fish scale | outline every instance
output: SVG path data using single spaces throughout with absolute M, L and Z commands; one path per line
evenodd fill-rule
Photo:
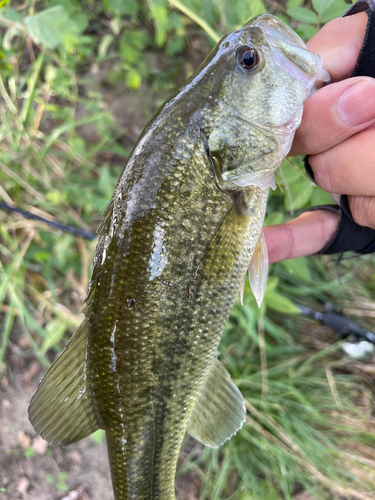
M 273 184 L 273 173 L 290 148 L 295 130 L 301 120 L 303 103 L 322 71 L 321 58 L 305 50 L 303 43 L 287 26 L 272 16 L 264 15 L 223 38 L 186 85 L 162 106 L 155 118 L 147 125 L 131 153 L 116 187 L 112 200 L 104 212 L 84 311 L 86 318 L 42 380 L 30 404 L 29 415 L 34 428 L 49 441 L 66 445 L 88 436 L 98 428 L 105 429 L 115 500 L 174 500 L 174 478 L 179 451 L 186 431 L 206 445 L 218 448 L 243 425 L 246 411 L 242 395 L 217 357 L 217 349 L 223 329 L 243 283 L 249 263 L 254 268 L 252 286 L 258 302 L 262 299 L 268 267 L 262 234 L 268 191 Z M 242 58 L 245 52 L 247 62 L 254 61 L 254 66 L 247 66 Z
M 192 194 L 197 208 L 197 230 L 185 235 L 185 245 L 180 252 L 181 236 L 175 230 L 187 216 L 184 210 L 173 210 L 174 206 L 185 201 L 185 190 L 181 189 L 180 196 L 174 195 L 174 204 L 170 207 L 174 215 L 179 214 L 164 235 L 163 242 L 168 251 L 168 262 L 163 271 L 163 276 L 150 281 L 150 272 L 144 262 L 150 262 L 151 249 L 144 244 L 143 231 L 135 230 L 136 237 L 131 244 L 129 252 L 116 272 L 125 274 L 128 265 L 138 270 L 143 267 L 143 273 L 138 273 L 134 282 L 128 278 L 125 287 L 118 288 L 107 305 L 108 314 L 101 315 L 101 323 L 95 323 L 92 328 L 101 333 L 90 340 L 89 345 L 92 354 L 92 364 L 99 373 L 107 371 L 110 363 L 110 352 L 103 357 L 103 351 L 112 350 L 110 335 L 116 322 L 115 347 L 116 359 L 126 360 L 130 369 L 118 362 L 116 372 L 103 383 L 95 384 L 93 389 L 104 429 L 108 429 L 106 400 L 114 400 L 119 392 L 122 396 L 116 405 L 118 415 L 125 416 L 113 426 L 116 432 L 108 431 L 108 444 L 113 439 L 117 442 L 126 442 L 117 453 L 110 453 L 112 472 L 117 478 L 126 477 L 131 469 L 139 482 L 142 469 L 149 482 L 143 481 L 145 489 L 144 497 L 132 484 L 119 484 L 116 498 L 134 498 L 127 495 L 129 489 L 136 490 L 135 498 L 174 498 L 174 470 L 184 433 L 183 420 L 187 418 L 208 366 L 215 355 L 222 329 L 238 292 L 238 281 L 242 279 L 250 258 L 251 244 L 245 245 L 249 249 L 238 256 L 244 246 L 243 238 L 249 239 L 250 231 L 238 232 L 242 237 L 232 241 L 231 257 L 234 267 L 229 274 L 222 255 L 212 265 L 220 275 L 226 272 L 228 281 L 219 288 L 213 287 L 205 273 L 202 280 L 194 276 L 197 266 L 196 255 L 204 255 L 205 248 L 214 235 L 216 228 L 228 205 L 223 203 L 215 184 L 210 182 L 213 193 L 207 194 L 207 181 L 212 179 L 212 170 L 207 168 L 205 181 L 198 186 L 192 174 L 193 184 L 186 182 L 186 190 Z M 122 248 L 115 242 L 107 249 L 107 258 L 116 262 L 118 254 L 122 255 Z M 99 302 L 102 294 L 107 297 L 111 283 L 105 283 L 100 274 L 100 287 L 94 300 Z M 158 436 L 150 435 L 143 442 L 140 437 L 149 424 L 158 428 Z M 169 219 L 168 214 L 152 218 L 155 225 L 166 224 Z M 149 234 L 154 232 L 149 222 L 141 220 L 144 231 Z M 186 291 L 186 283 L 179 276 L 190 276 L 189 298 Z M 136 302 L 129 310 L 123 297 L 130 297 Z M 203 217 L 199 206 L 204 203 L 208 209 Z M 157 484 L 166 484 L 166 490 L 156 489 Z M 211 205 L 216 211 L 216 221 L 211 214 Z M 162 200 L 166 197 L 162 189 L 158 195 Z M 150 496 L 151 480 L 155 494 Z M 233 218 L 245 218 L 234 213 Z M 131 394 L 138 394 L 135 402 Z M 200 178 L 204 179 L 200 167 Z M 109 419 L 113 421 L 112 412 Z
M 236 232 L 231 242 L 225 242 L 231 254 L 226 261 L 223 253 L 210 266 L 212 279 L 206 274 L 204 266 L 197 271 L 200 255 L 210 261 L 210 254 L 204 254 L 221 221 L 231 206 L 233 214 L 227 224 L 250 225 L 250 217 L 239 214 L 218 190 L 203 148 L 197 148 L 197 157 L 190 160 L 189 174 L 176 192 L 170 176 L 159 190 L 153 215 L 132 222 L 134 236 L 126 258 L 118 259 L 124 253 L 114 235 L 105 257 L 114 263 L 121 262 L 115 273 L 125 275 L 129 265 L 137 270 L 134 281 L 128 277 L 125 286 L 117 288 L 111 296 L 111 303 L 106 302 L 108 314 L 101 315 L 101 323 L 95 323 L 92 328 L 99 332 L 107 331 L 107 335 L 94 336 L 89 345 L 93 354 L 92 362 L 98 372 L 106 371 L 110 362 L 108 350 L 111 331 L 116 322 L 115 351 L 117 359 L 128 360 L 131 370 L 118 364 L 115 374 L 103 384 L 94 384 L 94 391 L 104 428 L 108 429 L 106 400 L 114 399 L 118 393 L 122 394 L 124 420 L 116 422 L 117 432 L 107 431 L 110 450 L 112 439 L 118 452 L 110 453 L 112 474 L 120 478 L 128 477 L 131 470 L 139 482 L 142 470 L 148 479 L 142 482 L 145 492 L 125 482 L 118 482 L 116 498 L 174 498 L 174 471 L 184 433 L 183 421 L 187 419 L 208 367 L 216 353 L 222 329 L 238 292 L 238 281 L 242 279 L 250 258 L 251 244 L 244 245 L 244 239 L 250 240 L 252 232 L 245 230 Z M 155 234 L 155 227 L 166 227 L 162 245 L 167 249 L 168 261 L 161 276 L 150 280 L 150 271 L 145 263 L 150 263 L 153 249 L 144 235 Z M 114 274 L 107 268 L 108 282 L 99 275 L 100 284 L 94 300 L 99 304 L 101 295 L 106 300 L 112 286 L 109 277 Z M 221 282 L 225 272 L 228 281 L 217 288 L 210 283 L 219 273 Z M 182 222 L 188 218 L 195 225 L 187 232 L 181 230 Z M 153 434 L 153 424 L 158 430 L 157 435 L 149 435 L 144 441 L 140 438 L 149 424 L 151 428 L 147 432 Z M 165 208 L 165 201 L 170 200 L 169 209 L 158 210 L 158 199 Z M 124 297 L 134 299 L 134 305 L 129 309 Z M 131 402 L 134 392 L 137 396 L 135 408 Z M 186 289 L 186 279 L 190 281 L 188 295 Z M 228 261 L 232 262 L 233 269 L 228 271 Z M 158 484 L 166 484 L 165 489 L 157 488 Z M 129 489 L 135 491 L 134 496 L 129 496 Z M 150 496 L 151 482 L 154 496 Z M 178 145 L 174 150 L 180 156 Z M 168 224 L 172 214 L 173 224 Z M 137 161 L 144 161 L 141 154 Z

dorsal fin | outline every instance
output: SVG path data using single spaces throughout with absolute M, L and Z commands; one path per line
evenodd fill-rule
M 98 280 L 99 273 L 101 268 L 103 255 L 106 245 L 113 213 L 114 199 L 112 198 L 102 213 L 102 220 L 96 232 L 99 236 L 94 259 L 88 290 L 84 301 L 85 305 L 82 311 L 87 318 L 89 315 L 92 301 L 96 291 L 96 287 Z
M 29 418 L 35 430 L 47 441 L 63 445 L 67 445 L 77 441 L 91 434 L 99 428 L 98 418 L 90 387 L 90 378 L 87 365 L 87 349 L 88 323 L 85 319 L 68 343 L 63 351 L 50 367 L 32 398 L 29 409 Z

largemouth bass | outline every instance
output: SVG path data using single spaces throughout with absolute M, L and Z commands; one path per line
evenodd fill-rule
M 99 428 L 105 429 L 115 500 L 171 500 L 175 498 L 174 479 L 178 454 L 186 431 L 208 446 L 218 447 L 241 427 L 246 417 L 242 395 L 217 357 L 218 342 L 251 261 L 253 283 L 259 303 L 262 297 L 267 269 L 262 230 L 269 187 L 273 185 L 274 171 L 288 152 L 302 115 L 303 104 L 318 80 L 326 76 L 319 56 L 308 51 L 297 35 L 281 21 L 269 14 L 251 21 L 243 28 L 225 36 L 188 81 L 159 111 L 143 132 L 131 153 L 99 228 L 99 237 L 85 309 L 85 319 L 42 380 L 31 402 L 28 414 L 34 427 L 47 441 L 67 445 L 88 436 Z

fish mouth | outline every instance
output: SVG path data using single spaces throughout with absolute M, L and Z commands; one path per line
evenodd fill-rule
M 250 21 L 247 25 L 256 26 L 262 29 L 266 39 L 270 47 L 272 62 L 301 82 L 306 89 L 306 98 L 317 89 L 331 82 L 330 74 L 323 68 L 323 60 L 319 55 L 309 51 L 301 38 L 287 25 L 280 19 L 268 14 L 264 14 L 255 19 Z

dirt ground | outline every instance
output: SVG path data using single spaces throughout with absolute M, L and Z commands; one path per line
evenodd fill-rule
M 105 441 L 99 443 L 89 438 L 65 448 L 54 445 L 49 445 L 35 433 L 28 419 L 27 410 L 30 400 L 44 369 L 30 359 L 14 357 L 7 360 L 12 367 L 13 380 L 11 382 L 4 376 L 0 389 L 0 500 L 29 500 L 33 499 L 44 500 L 113 500 L 110 476 Z M 177 500 L 196 500 L 201 482 L 195 475 L 189 473 L 176 479 Z M 15 348 L 18 344 L 10 344 Z

